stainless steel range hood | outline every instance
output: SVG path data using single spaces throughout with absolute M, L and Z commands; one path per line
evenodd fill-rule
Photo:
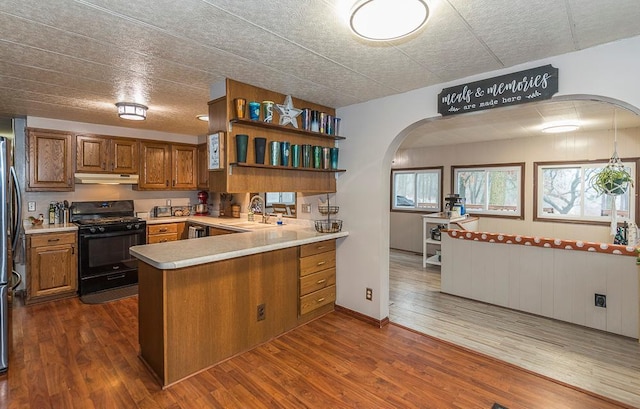
M 87 173 L 75 173 L 74 177 L 76 183 L 83 184 L 138 184 L 138 175 L 120 174 L 109 174 Z

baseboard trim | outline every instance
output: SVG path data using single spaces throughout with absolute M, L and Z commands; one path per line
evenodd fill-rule
M 379 328 L 382 328 L 389 324 L 389 318 L 385 317 L 384 319 L 380 320 L 374 318 L 358 312 L 335 304 L 335 311 L 344 314 L 361 321 Z

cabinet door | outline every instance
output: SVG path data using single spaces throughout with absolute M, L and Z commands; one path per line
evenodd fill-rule
M 32 191 L 72 191 L 74 186 L 73 175 L 73 139 L 71 133 L 58 132 L 42 130 L 29 130 L 28 135 L 28 173 L 27 190 Z
M 109 144 L 109 139 L 97 136 L 78 135 L 76 138 L 76 172 L 108 172 L 107 164 Z
M 200 189 L 208 189 L 209 185 L 209 180 L 208 157 L 207 144 L 206 143 L 198 145 L 197 150 L 197 167 L 198 171 L 197 188 Z
M 75 251 L 75 245 L 71 244 L 63 244 L 51 246 L 30 248 L 30 256 L 29 283 L 28 298 L 32 301 L 41 298 L 53 298 L 57 296 L 74 294 L 77 289 L 77 257 Z
M 136 140 L 120 138 L 115 138 L 110 141 L 109 158 L 109 170 L 114 173 L 123 174 L 138 174 L 139 142 Z
M 171 176 L 170 155 L 171 153 L 169 144 L 156 143 L 143 141 L 140 144 L 142 164 L 141 164 L 138 188 L 143 189 L 170 189 Z
M 173 145 L 171 157 L 172 157 L 172 188 L 175 189 L 193 190 L 197 189 L 197 150 L 196 146 L 182 145 Z

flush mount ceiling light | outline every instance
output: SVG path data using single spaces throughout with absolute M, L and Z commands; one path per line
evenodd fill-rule
M 364 0 L 356 2 L 351 11 L 350 22 L 350 28 L 357 35 L 367 40 L 380 41 L 396 40 L 409 35 L 415 32 L 425 25 L 430 11 L 425 1 L 421 0 Z
M 579 129 L 579 124 L 575 122 L 564 122 L 562 123 L 554 123 L 545 125 L 542 129 L 542 132 L 547 133 L 557 133 L 570 132 Z
M 201 115 L 197 115 L 196 118 L 201 121 L 208 121 L 209 119 L 208 115 L 202 114 Z
M 145 120 L 148 108 L 147 106 L 141 104 L 126 102 L 119 102 L 115 104 L 117 108 L 119 117 L 124 119 L 131 120 Z

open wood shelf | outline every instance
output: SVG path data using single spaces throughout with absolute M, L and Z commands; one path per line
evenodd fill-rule
M 235 123 L 239 124 L 264 128 L 293 133 L 295 133 L 306 136 L 323 139 L 341 140 L 345 140 L 346 138 L 341 136 L 325 134 L 322 133 L 309 131 L 292 127 L 256 120 L 234 118 L 230 120 L 231 124 Z
M 334 172 L 346 172 L 346 169 L 329 169 L 307 168 L 303 167 L 281 166 L 277 166 L 258 164 L 252 164 L 240 162 L 234 162 L 229 164 L 231 166 L 245 167 L 252 168 L 270 169 L 289 170 L 293 170 L 317 172 L 323 172 L 327 173 Z

